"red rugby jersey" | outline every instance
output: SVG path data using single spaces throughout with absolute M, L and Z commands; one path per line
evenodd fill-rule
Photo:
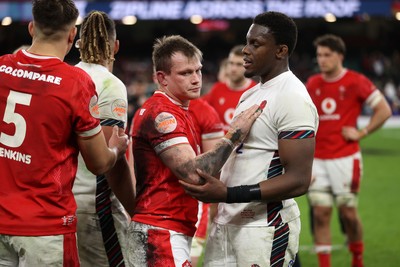
M 220 118 L 224 125 L 224 130 L 226 133 L 229 129 L 229 126 L 233 118 L 234 112 L 240 98 L 243 93 L 257 84 L 255 81 L 251 80 L 251 83 L 247 87 L 242 90 L 233 90 L 227 86 L 227 84 L 220 82 L 215 83 L 210 90 L 208 94 L 204 95 L 203 97 L 217 112 Z
M 370 95 L 377 90 L 375 85 L 367 78 L 363 75 L 354 71 L 346 70 L 341 76 L 334 80 L 328 81 L 323 79 L 322 75 L 318 74 L 310 77 L 306 84 L 307 89 L 318 111 L 319 117 L 319 125 L 316 137 L 316 142 L 315 157 L 325 159 L 335 158 L 347 156 L 355 153 L 360 150 L 358 142 L 351 141 L 349 142 L 344 139 L 341 133 L 343 126 L 357 126 L 357 118 L 361 113 L 363 105 Z
M 35 236 L 70 233 L 76 231 L 76 204 L 71 190 L 76 171 L 78 150 L 77 141 L 77 136 L 88 137 L 98 134 L 100 130 L 99 121 L 91 115 L 90 110 L 95 113 L 97 102 L 97 97 L 94 84 L 88 75 L 80 69 L 69 65 L 54 57 L 45 57 L 32 54 L 20 50 L 16 55 L 5 55 L 0 58 L 0 123 L 0 168 L 1 172 L 0 189 L 0 234 Z
M 197 218 L 198 204 L 197 200 L 185 193 L 177 178 L 172 172 L 162 161 L 158 155 L 172 146 L 185 143 L 190 144 L 195 152 L 199 153 L 200 149 L 197 139 L 192 119 L 187 108 L 181 106 L 162 92 L 156 91 L 154 95 L 148 99 L 136 113 L 133 119 L 131 130 L 133 154 L 135 159 L 135 169 L 137 184 L 137 204 L 132 220 L 135 221 L 176 231 L 190 236 L 194 235 Z

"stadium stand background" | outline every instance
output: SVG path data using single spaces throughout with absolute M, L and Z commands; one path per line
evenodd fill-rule
M 297 46 L 291 59 L 291 68 L 304 82 L 310 74 L 316 71 L 315 52 L 312 42 L 316 36 L 326 33 L 332 33 L 342 36 L 347 45 L 347 51 L 345 66 L 360 71 L 372 79 L 388 98 L 391 103 L 394 114 L 400 114 L 400 1 L 349 0 L 344 1 L 314 0 L 302 0 L 305 2 L 323 5 L 329 9 L 331 3 L 357 3 L 370 13 L 356 12 L 350 16 L 337 14 L 341 9 L 335 10 L 337 17 L 335 22 L 327 22 L 326 17 L 306 14 L 294 17 L 299 29 L 299 36 Z M 156 19 L 147 14 L 147 18 L 141 19 L 139 12 L 138 19 L 135 25 L 124 25 L 122 19 L 117 19 L 117 32 L 122 46 L 116 57 L 114 72 L 128 86 L 128 90 L 137 85 L 137 81 L 141 81 L 141 86 L 145 86 L 148 94 L 154 89 L 151 76 L 152 69 L 151 62 L 152 43 L 155 38 L 171 34 L 180 34 L 195 43 L 204 53 L 203 79 L 204 79 L 203 93 L 207 92 L 211 85 L 216 79 L 219 63 L 233 45 L 244 43 L 247 30 L 252 21 L 251 18 L 217 18 L 205 19 L 199 24 L 192 24 L 189 19 Z M 31 41 L 27 28 L 29 19 L 22 17 L 30 12 L 30 7 L 26 1 L 0 1 L 0 19 L 2 23 L 0 27 L 0 54 L 10 53 L 16 48 L 23 44 L 27 44 Z M 80 7 L 85 2 L 86 12 L 90 9 L 103 9 L 107 6 L 105 11 L 110 11 L 111 1 L 75 1 Z M 234 12 L 232 4 L 237 5 L 246 1 L 213 1 L 218 2 L 223 14 Z M 78 62 L 79 56 L 77 49 L 73 48 L 66 58 L 69 63 L 74 64 Z M 263 2 L 265 6 L 279 3 L 294 4 L 296 0 L 276 1 L 268 1 L 257 1 Z M 152 4 L 161 1 L 119 1 L 127 4 L 144 2 Z M 12 17 L 12 21 L 8 26 L 4 21 L 7 16 Z M 208 1 L 190 1 L 196 4 Z M 163 14 L 168 14 L 169 10 L 165 10 Z M 254 4 L 256 1 L 247 1 Z

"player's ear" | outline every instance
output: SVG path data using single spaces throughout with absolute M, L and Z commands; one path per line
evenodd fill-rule
M 118 53 L 120 45 L 120 44 L 118 39 L 116 39 L 114 43 L 114 55 Z
M 28 31 L 32 38 L 34 36 L 35 32 L 34 22 L 32 21 L 30 21 L 28 25 Z
M 278 47 L 276 51 L 276 57 L 280 59 L 286 57 L 288 54 L 288 46 L 286 45 L 278 45 Z
M 77 32 L 77 28 L 75 26 L 73 27 L 72 27 L 69 33 L 68 38 L 68 43 L 72 45 L 74 42 Z
M 157 71 L 156 74 L 156 78 L 158 83 L 163 86 L 166 87 L 168 84 L 167 80 L 165 78 L 166 75 L 165 74 L 163 71 Z

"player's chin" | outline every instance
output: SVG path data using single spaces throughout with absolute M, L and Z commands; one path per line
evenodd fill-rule
M 200 97 L 201 95 L 201 89 L 193 89 L 189 91 L 189 95 L 190 99 L 195 99 Z
M 251 78 L 256 75 L 254 73 L 252 70 L 248 69 L 246 69 L 244 73 L 244 76 L 247 78 Z

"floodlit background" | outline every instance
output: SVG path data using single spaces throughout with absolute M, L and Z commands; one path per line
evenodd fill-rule
M 118 38 L 121 44 L 121 50 L 116 56 L 114 72 L 127 86 L 130 99 L 135 99 L 137 92 L 144 92 L 149 96 L 153 91 L 151 58 L 152 44 L 155 39 L 164 35 L 179 34 L 187 38 L 199 47 L 204 53 L 203 77 L 204 81 L 203 93 L 207 92 L 216 79 L 220 61 L 227 56 L 230 48 L 237 44 L 245 44 L 245 36 L 254 16 L 264 11 L 271 10 L 283 12 L 294 18 L 299 30 L 298 42 L 290 63 L 292 71 L 304 82 L 316 70 L 315 52 L 312 42 L 319 35 L 329 33 L 340 35 L 345 41 L 348 49 L 344 65 L 365 74 L 380 88 L 391 104 L 394 116 L 390 121 L 389 125 L 361 142 L 364 155 L 365 174 L 360 197 L 360 212 L 364 225 L 366 249 L 365 254 L 365 266 L 400 267 L 400 232 L 397 226 L 400 216 L 398 210 L 392 208 L 399 202 L 400 144 L 400 65 L 400 0 L 267 0 L 263 1 L 253 0 L 198 1 L 190 0 L 160 1 L 75 1 L 80 11 L 81 17 L 77 22 L 77 27 L 86 13 L 94 9 L 105 11 L 116 21 Z M 30 44 L 31 40 L 26 27 L 31 17 L 31 1 L 0 1 L 0 54 L 10 53 L 22 44 Z M 303 267 L 317 266 L 317 259 L 312 249 L 312 241 L 309 229 L 308 206 L 304 196 L 298 199 L 301 210 L 303 229 L 300 242 L 300 256 Z M 335 215 L 333 218 L 333 236 L 334 248 L 332 262 L 335 267 L 350 266 L 350 255 L 345 245 L 345 238 L 340 232 Z M 65 59 L 70 65 L 79 62 L 78 50 L 74 46 Z M 363 114 L 368 115 L 367 108 Z

